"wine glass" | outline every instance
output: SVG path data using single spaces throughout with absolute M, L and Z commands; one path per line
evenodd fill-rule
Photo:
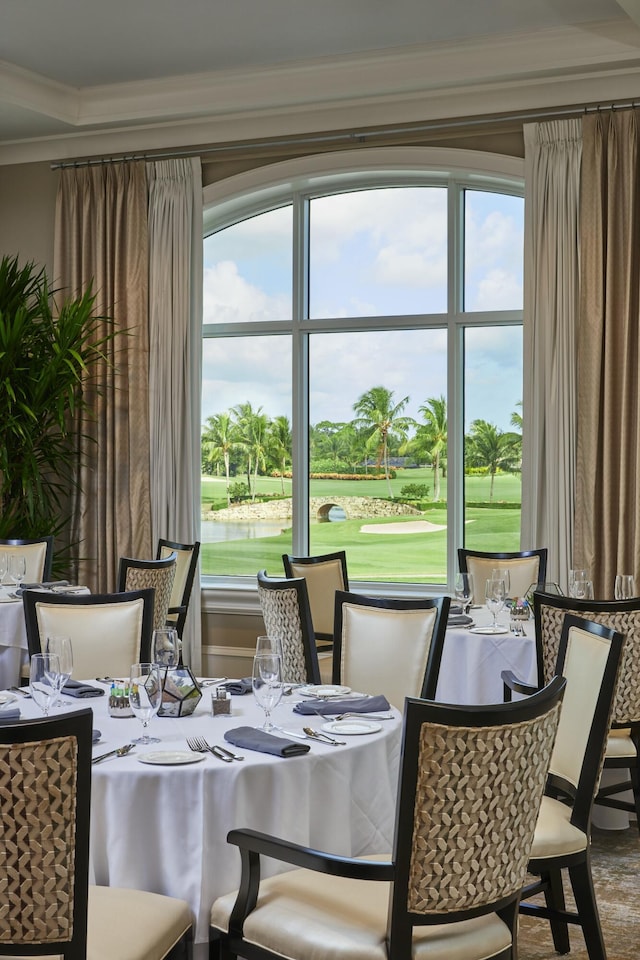
M 282 658 L 282 647 L 281 638 L 272 636 L 262 635 L 257 637 L 255 653 L 256 656 L 267 655 L 277 656 Z
M 256 700 L 265 713 L 265 719 L 262 729 L 267 732 L 274 728 L 271 722 L 271 713 L 281 700 L 283 690 L 281 660 L 279 656 L 269 653 L 256 655 L 253 662 L 253 671 L 252 678 L 253 692 Z
M 6 552 L 0 552 L 0 587 L 4 586 L 4 579 L 6 575 L 8 562 Z
M 586 600 L 593 599 L 593 584 L 591 580 L 587 579 L 578 579 L 574 581 L 572 594 L 574 598 L 581 600 Z
M 152 655 L 154 662 L 164 668 L 173 667 L 178 666 L 180 653 L 180 643 L 176 629 L 165 627 L 153 631 L 152 646 Z
M 496 580 L 503 579 L 505 586 L 505 598 L 510 596 L 510 570 L 506 567 L 497 567 L 492 569 L 491 579 Z
M 53 706 L 62 706 L 65 702 L 60 696 L 63 686 L 71 676 L 73 671 L 73 654 L 70 636 L 52 636 L 46 638 L 45 649 L 46 653 L 54 654 L 58 656 L 59 664 L 59 683 L 56 700 Z
M 160 738 L 148 736 L 148 726 L 151 718 L 157 714 L 161 704 L 162 692 L 160 666 L 156 663 L 141 662 L 132 665 L 130 669 L 129 698 L 130 705 L 134 713 L 142 723 L 143 733 L 141 737 L 135 738 L 133 742 L 145 745 L 160 742 Z
M 493 616 L 492 632 L 496 633 L 500 632 L 497 622 L 497 615 L 503 607 L 506 597 L 506 590 L 504 578 L 492 578 L 486 581 L 485 590 L 485 596 L 486 606 Z
M 569 570 L 569 595 L 576 598 L 575 585 L 577 581 L 589 581 L 589 573 L 588 569 L 573 568 Z
M 614 594 L 616 600 L 621 600 L 630 599 L 636 596 L 636 592 L 634 576 L 630 574 L 617 574 L 615 580 Z
M 33 700 L 43 712 L 44 716 L 48 716 L 51 706 L 59 691 L 59 664 L 58 655 L 51 653 L 32 654 L 30 665 L 30 692 Z
M 457 573 L 455 578 L 454 589 L 456 598 L 460 603 L 462 612 L 467 614 L 473 601 L 473 594 L 474 588 L 473 579 L 473 575 L 468 573 Z
M 12 553 L 9 560 L 9 569 L 10 575 L 16 583 L 16 589 L 19 589 L 26 576 L 26 559 L 25 555 Z

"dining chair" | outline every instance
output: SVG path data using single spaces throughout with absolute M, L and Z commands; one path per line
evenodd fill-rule
M 42 651 L 42 641 L 49 635 L 65 635 L 70 637 L 73 651 L 73 676 L 78 679 L 88 679 L 102 676 L 127 677 L 132 663 L 150 660 L 154 601 L 154 593 L 152 588 L 124 593 L 97 595 L 73 595 L 51 594 L 33 590 L 24 591 L 23 600 L 29 656 Z
M 119 561 L 117 580 L 117 592 L 127 592 L 152 588 L 155 592 L 154 599 L 153 630 L 159 629 L 165 626 L 167 619 L 177 567 L 177 554 L 173 551 L 167 556 L 158 560 L 148 560 L 133 558 L 121 557 Z
M 532 585 L 546 581 L 547 548 L 514 552 L 493 552 L 479 551 L 458 547 L 458 564 L 461 573 L 469 573 L 473 575 L 476 592 L 475 602 L 482 604 L 484 600 L 484 583 L 491 578 L 493 568 L 504 567 L 508 568 L 510 581 L 509 597 L 525 597 Z
M 406 696 L 435 698 L 450 603 L 449 597 L 422 599 L 397 599 L 375 598 L 338 590 L 335 597 L 335 620 L 332 679 L 334 684 L 344 684 L 359 692 L 385 694 L 390 703 L 400 709 Z
M 275 578 L 267 576 L 266 569 L 257 574 L 259 600 L 267 635 L 281 638 L 283 654 L 283 680 L 288 683 L 320 683 L 320 671 L 310 612 L 306 581 L 302 578 Z
M 405 701 L 396 823 L 391 857 L 354 858 L 321 852 L 248 829 L 231 830 L 226 839 L 240 848 L 242 869 L 240 890 L 215 900 L 211 912 L 211 947 L 220 947 L 219 957 L 286 958 L 293 960 L 334 960 L 364 956 L 381 960 L 425 960 L 442 956 L 479 960 L 515 959 L 517 907 L 552 751 L 565 682 L 557 677 L 545 690 L 522 702 L 484 706 L 456 706 L 412 698 Z M 260 872 L 262 855 L 298 868 L 261 881 Z
M 141 960 L 162 960 L 180 947 L 185 958 L 192 939 L 192 914 L 186 901 L 138 890 L 90 885 L 88 881 L 91 780 L 92 709 L 84 709 L 44 719 L 28 720 L 0 726 L 0 813 L 2 825 L 2 874 L 4 882 L 0 953 L 9 952 L 13 956 L 62 957 L 66 960 Z
M 26 565 L 25 583 L 42 583 L 50 580 L 52 575 L 53 549 L 54 536 L 50 535 L 31 539 L 0 539 L 0 551 L 8 555 L 17 554 L 25 555 Z
M 602 624 L 566 613 L 563 618 L 554 672 L 565 677 L 567 684 L 546 788 L 535 829 L 528 872 L 539 878 L 523 887 L 520 913 L 549 920 L 555 949 L 560 953 L 568 953 L 570 949 L 568 923 L 580 925 L 590 960 L 607 960 L 591 872 L 590 855 L 591 813 L 601 772 L 624 642 L 623 635 Z M 502 676 L 509 691 L 521 694 L 535 693 L 536 687 L 521 683 L 506 670 Z M 575 902 L 575 910 L 567 910 L 563 888 L 563 871 L 567 872 Z M 544 893 L 545 904 L 530 902 L 530 898 Z
M 626 639 L 622 657 L 619 680 L 614 699 L 611 728 L 608 736 L 604 764 L 605 770 L 619 770 L 622 778 L 600 786 L 594 802 L 599 806 L 623 811 L 635 815 L 637 828 L 640 832 L 640 598 L 616 601 L 581 600 L 535 592 L 534 607 L 538 684 L 543 684 L 551 674 L 557 655 L 563 620 L 566 613 L 574 613 L 611 627 L 624 635 Z M 625 799 L 619 795 L 632 790 L 633 801 Z
M 304 577 L 307 582 L 309 601 L 314 632 L 319 651 L 331 650 L 334 637 L 334 599 L 336 590 L 349 591 L 346 555 L 345 550 L 327 554 L 312 556 L 293 556 L 285 554 L 282 557 L 285 573 L 288 578 Z
M 201 544 L 197 541 L 192 544 L 181 543 L 159 538 L 156 557 L 157 560 L 169 558 L 172 553 L 176 553 L 176 571 L 169 603 L 167 618 L 167 625 L 175 627 L 180 638 L 182 638 L 197 566 Z

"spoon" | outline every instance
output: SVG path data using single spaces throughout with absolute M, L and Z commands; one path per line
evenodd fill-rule
M 119 757 L 127 755 L 133 748 L 135 744 L 128 744 L 93 758 L 92 759 L 91 763 L 97 763 L 111 756 L 117 756 Z
M 324 733 L 321 733 L 309 727 L 304 727 L 303 730 L 306 735 L 311 738 L 326 742 L 332 745 L 346 745 L 346 741 L 340 741 L 333 738 Z

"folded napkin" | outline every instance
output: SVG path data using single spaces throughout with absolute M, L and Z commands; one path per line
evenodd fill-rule
M 459 604 L 451 604 L 449 608 L 449 614 L 457 615 L 463 613 L 463 607 Z
M 101 738 L 101 731 L 99 730 L 94 728 L 92 731 L 92 743 L 94 743 L 98 742 Z
M 252 677 L 247 677 L 237 680 L 233 680 L 221 685 L 229 692 L 233 695 L 243 695 L 252 692 Z
M 12 707 L 4 710 L 0 710 L 0 724 L 9 723 L 13 722 L 16 720 L 20 719 L 20 707 Z
M 467 626 L 473 624 L 473 618 L 467 615 L 461 614 L 458 615 L 448 616 L 447 626 Z
M 384 695 L 376 695 L 347 699 L 326 699 L 314 698 L 299 702 L 293 708 L 293 712 L 305 715 L 319 714 L 332 716 L 344 713 L 367 713 L 387 711 L 391 708 L 389 702 Z
M 273 735 L 262 730 L 247 726 L 243 726 L 225 732 L 224 739 L 233 745 L 242 748 L 271 754 L 283 757 L 295 756 L 309 752 L 311 746 L 302 742 L 295 742 L 285 738 Z
M 68 696 L 79 698 L 87 698 L 103 696 L 105 692 L 103 688 L 98 688 L 82 682 L 69 679 L 65 683 L 62 689 L 62 693 Z

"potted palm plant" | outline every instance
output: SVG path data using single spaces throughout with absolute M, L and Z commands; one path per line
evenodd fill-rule
M 45 271 L 31 262 L 20 265 L 17 257 L 5 256 L 0 261 L 0 446 L 0 538 L 60 535 L 69 520 L 70 494 L 77 485 L 77 438 L 83 422 L 91 414 L 82 389 L 100 364 L 108 362 L 101 348 L 114 334 L 98 336 L 105 319 L 95 314 L 95 297 L 90 290 L 77 297 L 64 299 L 50 287 Z

